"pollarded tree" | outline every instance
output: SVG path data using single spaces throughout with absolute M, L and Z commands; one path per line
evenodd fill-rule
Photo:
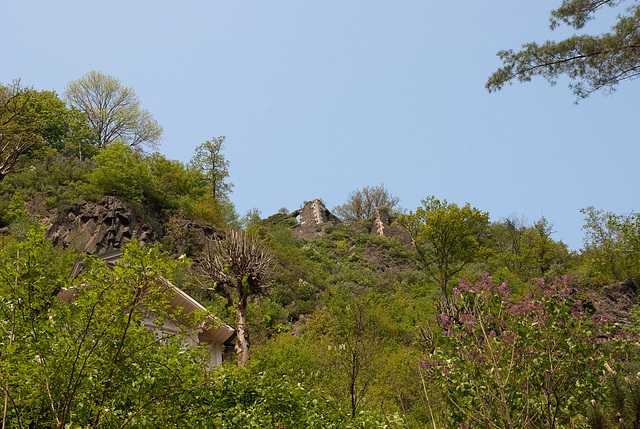
M 372 216 L 374 208 L 387 208 L 391 210 L 396 209 L 400 199 L 394 196 L 381 184 L 380 186 L 364 187 L 362 190 L 358 189 L 349 193 L 346 203 L 333 208 L 334 214 L 341 218 L 345 223 L 353 223 L 362 220 L 367 219 Z
M 99 147 L 104 148 L 116 140 L 133 147 L 144 145 L 156 148 L 162 133 L 162 128 L 149 112 L 149 111 L 141 108 L 140 102 L 133 89 L 123 86 L 120 80 L 110 75 L 106 75 L 99 71 L 91 71 L 79 79 L 68 83 L 65 92 L 65 97 L 70 104 L 85 114 L 96 133 Z
M 447 286 L 450 280 L 468 264 L 475 261 L 489 250 L 481 244 L 482 239 L 486 236 L 489 224 L 489 214 L 471 207 L 469 203 L 460 208 L 454 203 L 449 203 L 445 200 L 441 201 L 432 196 L 422 200 L 422 207 L 418 207 L 415 212 L 400 215 L 397 222 L 405 228 L 411 236 L 421 263 L 432 278 L 439 283 L 443 296 L 447 298 Z
M 632 4 L 624 12 L 618 15 L 610 32 L 599 35 L 575 35 L 559 42 L 549 41 L 542 44 L 532 42 L 523 45 L 520 51 L 506 50 L 500 51 L 498 55 L 504 64 L 488 79 L 486 87 L 490 92 L 500 90 L 505 84 L 513 81 L 528 82 L 535 76 L 542 76 L 552 84 L 556 83 L 559 76 L 565 75 L 572 80 L 570 87 L 579 98 L 585 98 L 593 92 L 600 90 L 612 92 L 620 81 L 634 79 L 640 76 L 640 2 L 636 0 L 625 2 L 625 0 L 563 0 L 562 5 L 551 12 L 551 29 L 555 29 L 562 24 L 566 24 L 578 30 L 584 27 L 587 22 L 592 19 L 599 10 L 605 7 L 620 7 L 623 3 Z
M 222 239 L 208 239 L 201 256 L 200 265 L 200 271 L 204 280 L 199 283 L 205 291 L 214 292 L 226 299 L 228 308 L 234 308 L 237 336 L 235 350 L 238 356 L 238 367 L 244 367 L 248 361 L 250 344 L 249 333 L 247 326 L 247 306 L 249 297 L 264 293 L 270 285 L 269 282 L 273 273 L 273 255 L 258 239 L 245 231 L 232 230 Z

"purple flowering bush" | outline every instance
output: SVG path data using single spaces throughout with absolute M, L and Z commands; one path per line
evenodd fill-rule
M 439 398 L 427 398 L 432 420 L 448 427 L 509 428 L 542 428 L 587 427 L 589 407 L 592 399 L 598 399 L 602 396 L 601 381 L 610 350 L 605 339 L 604 324 L 595 322 L 584 309 L 582 303 L 565 284 L 547 285 L 540 279 L 536 288 L 522 299 L 514 300 L 506 282 L 497 285 L 486 275 L 477 283 L 461 280 L 458 287 L 454 288 L 451 299 L 444 305 L 437 321 L 443 332 L 439 342 L 420 364 L 420 371 L 423 377 L 440 394 L 440 407 L 433 406 Z

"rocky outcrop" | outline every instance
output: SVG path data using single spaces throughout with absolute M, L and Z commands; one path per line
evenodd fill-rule
M 186 255 L 192 258 L 197 259 L 208 238 L 220 239 L 225 238 L 223 232 L 202 221 L 198 221 L 175 215 L 170 218 L 166 225 L 163 243 L 166 250 L 175 255 Z
M 412 242 L 410 235 L 406 230 L 399 225 L 395 225 L 391 226 L 388 214 L 384 209 L 378 208 L 374 208 L 373 213 L 372 226 L 371 233 L 381 236 L 392 238 L 397 238 L 404 246 L 411 246 Z
M 322 235 L 326 226 L 333 224 L 341 224 L 340 219 L 331 213 L 318 198 L 306 203 L 303 208 L 292 213 L 291 216 L 295 217 L 299 217 L 299 223 L 291 228 L 293 235 L 300 238 L 310 239 Z
M 623 282 L 613 283 L 603 287 L 598 291 L 589 291 L 588 294 L 592 301 L 595 308 L 595 316 L 606 316 L 614 322 L 628 325 L 632 324 L 633 318 L 633 310 L 636 304 L 638 295 L 636 286 L 631 278 Z
M 105 197 L 98 203 L 89 202 L 55 210 L 42 220 L 43 224 L 48 227 L 48 234 L 56 244 L 60 244 L 66 247 L 72 247 L 80 253 L 97 253 L 109 247 L 110 241 L 119 246 L 126 244 L 135 238 L 143 243 L 155 243 L 162 237 L 162 229 L 158 226 L 154 228 L 150 223 L 140 221 L 134 212 L 123 204 L 119 199 L 112 197 Z

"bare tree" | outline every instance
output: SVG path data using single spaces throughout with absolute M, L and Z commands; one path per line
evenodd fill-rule
M 389 192 L 382 183 L 379 186 L 365 187 L 361 190 L 356 188 L 356 191 L 350 192 L 346 203 L 333 208 L 333 213 L 339 217 L 346 223 L 353 223 L 362 220 L 367 219 L 372 216 L 374 208 L 387 208 L 394 211 L 400 200 Z
M 263 294 L 269 286 L 269 282 L 273 274 L 273 255 L 258 239 L 244 231 L 236 230 L 231 230 L 224 239 L 207 239 L 202 255 L 200 267 L 201 273 L 206 281 L 199 281 L 203 289 L 220 295 L 226 299 L 229 308 L 234 308 L 237 334 L 235 349 L 239 359 L 238 366 L 243 368 L 248 361 L 250 344 L 249 333 L 247 327 L 247 304 L 250 296 Z

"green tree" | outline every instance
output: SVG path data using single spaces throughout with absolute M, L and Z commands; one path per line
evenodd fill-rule
M 198 409 L 198 397 L 204 393 L 208 370 L 202 363 L 206 353 L 204 349 L 184 347 L 183 342 L 189 332 L 180 321 L 179 315 L 169 311 L 169 296 L 163 282 L 179 264 L 167 258 L 157 246 L 141 248 L 135 242 L 126 248 L 123 258 L 114 267 L 108 267 L 103 261 L 89 257 L 85 258 L 87 272 L 71 286 L 68 274 L 49 262 L 52 249 L 38 229 L 32 229 L 25 242 L 3 248 L 0 269 L 0 294 L 2 298 L 0 309 L 0 340 L 4 345 L 0 362 L 0 386 L 6 401 L 6 423 L 11 427 L 107 427 L 182 426 L 196 419 L 193 411 Z M 52 296 L 62 288 L 75 288 L 76 292 L 70 302 L 64 302 Z M 169 321 L 179 327 L 180 332 L 174 335 L 167 333 L 157 334 L 164 323 Z M 155 329 L 150 329 L 141 322 L 153 315 Z
M 104 149 L 93 158 L 98 167 L 90 173 L 89 180 L 98 190 L 103 195 L 108 195 L 115 191 L 117 195 L 123 198 L 140 202 L 147 200 L 152 192 L 152 179 L 148 164 L 142 161 L 141 155 L 135 152 L 133 148 L 117 141 Z
M 586 258 L 588 267 L 592 274 L 604 275 L 619 281 L 629 277 L 637 279 L 640 272 L 638 268 L 640 259 L 640 215 L 635 213 L 623 215 L 602 211 L 591 206 L 580 210 L 585 217 L 583 228 L 585 235 L 584 241 L 585 245 L 583 254 Z
M 110 75 L 106 75 L 99 71 L 91 71 L 79 79 L 68 83 L 65 92 L 65 96 L 70 105 L 76 108 L 84 114 L 95 131 L 99 148 L 104 148 L 117 140 L 130 146 L 138 148 L 141 144 L 156 148 L 162 134 L 162 128 L 148 111 L 141 108 L 140 102 L 132 88 L 123 86 L 120 80 Z
M 207 141 L 197 147 L 195 151 L 195 155 L 191 161 L 192 165 L 202 170 L 209 181 L 209 188 L 213 199 L 217 201 L 224 200 L 232 190 L 233 184 L 226 181 L 229 176 L 229 162 L 225 157 L 223 153 L 225 136 L 221 136 Z
M 492 223 L 489 228 L 489 237 L 488 244 L 493 252 L 492 265 L 496 268 L 506 268 L 512 273 L 524 278 L 528 275 L 527 258 L 528 258 L 527 227 L 524 220 L 512 215 L 497 222 Z
M 315 312 L 308 324 L 305 334 L 311 340 L 310 349 L 315 358 L 314 369 L 321 381 L 322 390 L 335 398 L 341 409 L 347 411 L 353 419 L 365 405 L 371 393 L 384 362 L 386 337 L 383 333 L 385 329 L 385 314 L 381 306 L 364 296 L 353 297 L 350 293 L 335 291 L 335 294 L 328 306 Z
M 30 102 L 34 112 L 40 119 L 42 123 L 42 134 L 45 146 L 51 147 L 60 153 L 77 158 L 81 161 L 85 158 L 90 158 L 97 153 L 95 134 L 83 113 L 72 107 L 68 107 L 64 101 L 60 99 L 54 91 L 36 91 Z
M 152 187 L 150 198 L 157 207 L 172 208 L 181 208 L 187 216 L 194 216 L 194 207 L 197 201 L 203 198 L 207 193 L 207 179 L 200 170 L 191 165 L 186 165 L 176 160 L 170 160 L 158 152 L 143 157 L 142 161 L 147 165 L 151 175 Z
M 610 0 L 563 0 L 562 5 L 551 12 L 551 30 L 563 24 L 567 24 L 577 30 L 582 29 L 588 21 L 593 19 L 598 11 L 606 7 L 615 8 L 625 4 L 630 4 L 626 10 L 618 15 L 611 31 L 600 35 L 579 34 L 560 41 L 548 41 L 542 44 L 532 42 L 523 45 L 520 51 L 504 50 L 497 53 L 504 64 L 488 79 L 486 87 L 490 92 L 500 90 L 505 84 L 513 81 L 528 82 L 535 76 L 541 76 L 554 85 L 561 75 L 566 75 L 571 81 L 570 87 L 578 98 L 584 98 L 599 90 L 606 92 L 614 91 L 618 82 L 637 78 L 640 74 L 640 5 L 638 1 Z
M 530 227 L 522 220 L 512 216 L 490 225 L 488 245 L 494 251 L 490 262 L 494 269 L 505 268 L 522 280 L 528 280 L 534 277 L 546 276 L 553 269 L 564 266 L 569 260 L 571 255 L 563 241 L 556 241 L 551 237 L 553 233 L 552 224 L 543 216 Z
M 561 264 L 567 260 L 569 255 L 566 245 L 562 241 L 556 242 L 550 237 L 554 233 L 553 226 L 543 215 L 531 228 L 532 236 L 530 251 L 536 271 L 542 277 L 548 274 L 552 267 Z
M 249 357 L 250 339 L 247 321 L 247 307 L 249 298 L 256 295 L 263 294 L 270 286 L 269 282 L 273 274 L 273 255 L 258 239 L 245 231 L 231 230 L 225 238 L 208 239 L 200 259 L 200 270 L 203 280 L 199 283 L 204 290 L 215 293 L 223 297 L 227 302 L 227 307 L 233 309 L 235 317 L 237 335 L 235 349 L 238 359 L 238 366 L 243 367 L 247 364 Z
M 13 170 L 20 156 L 34 146 L 44 142 L 43 131 L 45 124 L 42 118 L 34 111 L 32 101 L 36 95 L 36 91 L 22 86 L 19 81 L 15 81 L 8 86 L 0 85 L 0 182 Z
M 398 216 L 398 223 L 404 227 L 411 236 L 420 261 L 424 268 L 440 286 L 443 296 L 447 298 L 447 286 L 450 280 L 468 264 L 477 260 L 489 250 L 481 243 L 488 231 L 489 219 L 488 213 L 471 207 L 469 203 L 460 208 L 454 203 L 449 203 L 445 200 L 441 201 L 432 196 L 422 200 L 422 207 L 417 208 L 415 212 Z
M 346 223 L 351 223 L 370 218 L 373 214 L 374 208 L 386 208 L 390 210 L 395 210 L 399 202 L 399 198 L 393 196 L 382 184 L 379 186 L 365 187 L 349 193 L 346 203 L 333 208 L 333 213 L 339 217 Z

